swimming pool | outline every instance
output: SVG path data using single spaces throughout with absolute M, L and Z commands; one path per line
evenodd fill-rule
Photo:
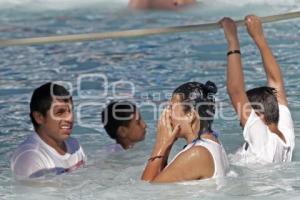
M 218 184 L 213 180 L 197 181 L 181 184 L 152 185 L 139 180 L 155 139 L 156 111 L 172 90 L 181 83 L 193 80 L 203 82 L 210 80 L 215 81 L 220 90 L 217 95 L 220 111 L 213 126 L 222 133 L 221 137 L 227 153 L 233 153 L 242 143 L 241 128 L 236 120 L 222 120 L 221 116 L 234 119 L 234 113 L 225 90 L 226 44 L 221 30 L 197 33 L 198 32 L 154 36 L 134 39 L 111 40 L 92 42 L 1 48 L 0 65 L 0 199 L 120 199 L 263 199 L 296 199 L 300 194 L 300 137 L 299 133 L 300 127 L 299 75 L 300 63 L 300 26 L 299 19 L 265 25 L 265 32 L 282 68 L 295 127 L 296 143 L 294 162 L 288 164 L 248 167 L 241 167 L 235 164 L 231 165 L 232 173 Z M 87 3 L 51 0 L 43 1 L 7 1 L 1 0 L 0 25 L 0 38 L 11 38 L 63 34 L 68 34 L 171 26 L 198 23 L 215 22 L 225 15 L 240 19 L 247 13 L 255 13 L 261 16 L 271 15 L 295 10 L 299 10 L 299 0 L 277 1 L 258 0 L 251 4 L 244 0 L 234 5 L 226 0 L 205 1 L 196 8 L 185 12 L 132 12 L 125 9 L 126 4 L 125 0 L 114 0 L 112 5 L 102 0 L 93 0 Z M 33 131 L 28 115 L 29 111 L 29 102 L 33 89 L 47 81 L 62 81 L 71 88 L 75 104 L 76 122 L 73 134 L 80 142 L 89 158 L 86 168 L 43 181 L 37 186 L 22 185 L 13 179 L 9 166 L 9 160 L 13 151 L 20 142 Z M 107 155 L 104 150 L 107 145 L 112 143 L 100 126 L 100 106 L 113 96 L 132 96 L 141 107 L 142 114 L 148 124 L 146 140 L 127 152 Z M 265 80 L 259 53 L 244 30 L 240 27 L 240 35 L 247 88 L 264 84 Z M 185 144 L 181 143 L 172 151 L 172 155 Z

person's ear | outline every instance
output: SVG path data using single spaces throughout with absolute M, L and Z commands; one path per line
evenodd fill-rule
M 32 115 L 37 124 L 40 125 L 44 123 L 44 119 L 45 119 L 43 115 L 42 114 L 42 113 L 35 111 L 32 113 Z
M 200 117 L 198 113 L 193 109 L 191 113 L 192 113 L 191 116 L 190 121 L 191 119 L 191 125 L 193 130 L 196 130 L 198 126 L 199 128 L 200 126 Z
M 117 130 L 117 133 L 120 138 L 124 138 L 127 137 L 128 129 L 127 127 L 123 126 L 119 126 Z
M 189 123 L 193 123 L 195 121 L 196 117 L 196 113 L 194 109 L 192 109 L 187 115 Z
M 266 124 L 265 118 L 264 114 L 259 112 L 255 112 L 258 117 Z

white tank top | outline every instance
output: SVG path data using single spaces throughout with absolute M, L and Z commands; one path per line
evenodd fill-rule
M 173 160 L 175 160 L 177 156 L 186 151 L 194 146 L 201 146 L 205 148 L 209 151 L 213 158 L 214 162 L 214 167 L 215 167 L 213 176 L 211 177 L 213 178 L 226 176 L 226 175 L 229 170 L 229 163 L 226 152 L 222 145 L 209 139 L 201 138 L 201 141 L 200 139 L 188 145 L 181 151 L 177 154 Z

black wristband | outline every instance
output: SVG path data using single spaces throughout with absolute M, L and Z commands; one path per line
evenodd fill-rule
M 239 50 L 231 50 L 233 51 L 228 51 L 227 53 L 227 57 L 228 56 L 232 54 L 240 54 L 241 56 L 241 51 Z

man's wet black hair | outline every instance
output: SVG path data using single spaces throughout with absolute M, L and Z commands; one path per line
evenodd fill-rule
M 72 103 L 72 97 L 71 97 L 69 92 L 62 86 L 51 82 L 49 82 L 35 89 L 32 95 L 30 105 L 30 117 L 34 127 L 36 131 L 37 130 L 39 126 L 37 122 L 35 120 L 33 116 L 33 112 L 38 112 L 42 114 L 45 117 L 48 111 L 51 107 L 52 102 L 54 97 L 57 99 L 62 100 L 66 102 L 71 101 Z
M 259 112 L 264 115 L 264 119 L 267 125 L 273 123 L 278 124 L 279 118 L 279 110 L 277 98 L 276 96 L 277 92 L 275 88 L 269 87 L 263 86 L 265 87 L 260 87 L 248 90 L 246 93 L 249 100 L 253 109 Z
M 185 105 L 185 112 L 189 112 L 192 107 L 195 108 L 198 113 L 200 117 L 200 131 L 212 131 L 212 123 L 214 119 L 215 109 L 215 94 L 217 93 L 217 89 L 216 85 L 212 82 L 207 80 L 206 84 L 204 84 L 197 82 L 191 82 L 185 83 L 174 90 L 173 95 L 179 94 L 181 97 L 181 101 L 186 103 L 189 105 Z
M 117 132 L 118 128 L 121 126 L 128 126 L 129 122 L 133 119 L 134 115 L 136 112 L 136 106 L 133 102 L 127 101 L 111 101 L 107 106 L 101 113 L 102 117 L 102 122 L 107 133 L 111 138 L 116 140 L 118 139 Z

